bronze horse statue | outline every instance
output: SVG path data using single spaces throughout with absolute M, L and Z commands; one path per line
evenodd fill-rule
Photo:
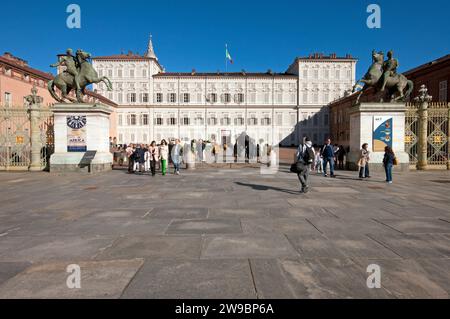
M 102 82 L 106 84 L 108 91 L 112 91 L 112 82 L 106 77 L 99 77 L 96 71 L 89 62 L 90 54 L 81 50 L 77 50 L 75 58 L 77 62 L 78 76 L 80 91 L 76 90 L 75 76 L 66 71 L 59 74 L 52 80 L 48 82 L 48 89 L 53 98 L 59 102 L 64 103 L 66 99 L 74 103 L 75 100 L 68 95 L 74 89 L 76 93 L 76 102 L 83 103 L 83 94 L 85 94 L 85 89 L 88 85 Z M 61 98 L 56 94 L 55 85 L 61 92 Z
M 382 79 L 384 71 L 384 52 L 378 52 L 373 51 L 372 56 L 373 62 L 363 79 L 358 81 L 353 88 L 353 93 L 357 92 L 358 88 L 362 88 L 361 89 L 357 98 L 356 103 L 358 103 L 362 95 L 371 87 L 375 88 L 375 93 L 381 93 L 380 103 L 381 101 L 382 103 L 387 95 L 391 102 L 403 101 L 410 96 L 413 90 L 414 86 L 413 82 L 409 80 L 402 74 L 396 74 L 388 78 L 386 84 L 386 92 L 381 91 L 382 83 Z M 363 87 L 360 83 L 364 83 Z

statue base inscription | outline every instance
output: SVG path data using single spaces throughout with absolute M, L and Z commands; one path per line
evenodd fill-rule
M 53 108 L 54 118 L 55 153 L 50 157 L 50 172 L 81 172 L 92 173 L 112 170 L 113 156 L 110 151 L 109 138 L 109 132 L 110 126 L 109 117 L 112 111 L 107 106 L 99 104 L 56 104 Z
M 395 170 L 405 171 L 409 171 L 409 157 L 405 150 L 405 111 L 406 107 L 404 103 L 360 103 L 351 108 L 349 113 L 350 119 L 350 152 L 347 159 L 348 168 L 352 170 L 359 170 L 358 163 L 360 156 L 360 149 L 365 142 L 369 145 L 370 157 L 370 169 L 374 171 L 384 171 L 383 163 L 384 149 L 386 146 L 390 146 L 396 155 L 398 163 Z

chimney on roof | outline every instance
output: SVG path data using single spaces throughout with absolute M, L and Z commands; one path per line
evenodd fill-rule
M 9 52 L 5 52 L 3 56 L 5 58 L 21 66 L 28 66 L 28 62 L 27 61 L 22 59 L 15 56 Z
M 130 56 L 132 56 L 133 52 L 130 50 L 129 50 L 127 55 Z
M 191 75 L 195 75 L 196 73 L 196 69 L 194 68 L 193 70 L 192 68 Z

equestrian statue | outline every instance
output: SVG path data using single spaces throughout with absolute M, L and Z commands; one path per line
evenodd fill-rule
M 397 69 L 399 66 L 398 60 L 394 56 L 393 50 L 387 53 L 388 59 L 384 62 L 384 53 L 373 50 L 372 53 L 372 64 L 364 77 L 357 82 L 353 88 L 353 93 L 357 92 L 360 88 L 356 103 L 358 103 L 361 97 L 369 88 L 373 87 L 376 93 L 381 95 L 380 102 L 384 102 L 386 98 L 392 102 L 405 101 L 412 93 L 414 86 L 413 82 L 409 80 L 402 74 L 397 73 Z
M 59 73 L 54 79 L 48 82 L 48 89 L 53 98 L 59 102 L 63 103 L 67 100 L 74 102 L 83 103 L 83 97 L 85 94 L 85 88 L 91 84 L 96 84 L 101 82 L 105 83 L 108 91 L 112 91 L 112 82 L 106 77 L 99 77 L 98 74 L 89 61 L 91 55 L 88 53 L 80 49 L 73 56 L 73 50 L 69 48 L 66 52 L 66 54 L 60 57 L 59 62 L 51 65 L 51 67 L 65 67 L 63 72 Z M 69 96 L 69 95 L 72 90 L 74 90 L 76 94 L 76 100 Z M 55 90 L 55 87 L 59 89 L 61 93 L 61 97 L 58 96 Z

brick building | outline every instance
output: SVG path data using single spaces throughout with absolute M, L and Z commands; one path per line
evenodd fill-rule
M 448 102 L 450 99 L 448 87 L 450 82 L 450 54 L 438 59 L 419 66 L 403 73 L 406 77 L 414 82 L 414 91 L 410 98 L 417 96 L 421 85 L 425 84 L 428 89 L 428 93 L 433 97 L 433 102 Z M 356 102 L 357 94 L 351 94 L 331 102 L 328 106 L 330 114 L 330 135 L 332 142 L 341 145 L 348 146 L 350 137 L 350 118 L 348 113 L 350 109 Z M 360 100 L 362 102 L 374 101 L 374 90 L 370 89 L 364 93 Z

